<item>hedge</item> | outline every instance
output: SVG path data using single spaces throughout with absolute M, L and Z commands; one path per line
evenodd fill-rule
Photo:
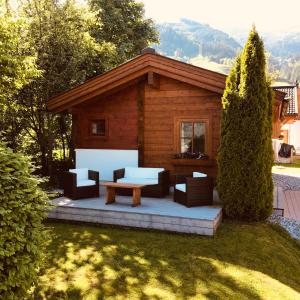
M 37 278 L 39 269 L 43 261 L 44 249 L 45 243 L 47 239 L 47 234 L 43 227 L 42 222 L 46 215 L 46 210 L 48 206 L 47 195 L 38 188 L 39 180 L 32 175 L 34 170 L 28 158 L 9 149 L 0 143 L 0 299 L 24 299 Z

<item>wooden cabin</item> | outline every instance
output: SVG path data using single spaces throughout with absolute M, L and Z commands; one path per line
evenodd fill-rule
M 216 178 L 216 158 L 220 137 L 221 98 L 225 87 L 226 76 L 218 73 L 181 62 L 155 53 L 153 49 L 148 48 L 139 56 L 115 68 L 49 100 L 48 105 L 49 110 L 56 113 L 69 113 L 73 114 L 74 140 L 76 151 L 76 167 L 87 167 L 100 171 L 102 180 L 112 180 L 112 170 L 128 166 L 163 167 L 171 171 L 171 174 L 195 171 L 202 171 Z M 276 115 L 273 128 L 277 128 L 275 124 L 280 118 L 283 94 L 279 92 L 276 99 L 274 109 Z M 187 152 L 204 152 L 208 157 L 204 159 L 190 159 L 178 154 Z

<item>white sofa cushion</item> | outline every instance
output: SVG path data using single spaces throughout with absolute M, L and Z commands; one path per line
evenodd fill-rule
M 194 178 L 199 177 L 207 177 L 207 174 L 198 172 L 193 172 L 193 176 Z
M 164 168 L 140 168 L 130 167 L 126 167 L 125 169 L 125 173 L 124 177 L 127 178 L 143 178 L 154 179 L 158 179 L 158 173 L 164 171 Z
M 137 184 L 154 185 L 158 184 L 158 179 L 144 178 L 121 178 L 116 181 L 119 183 Z
M 76 169 L 70 169 L 69 172 L 76 173 L 77 175 L 77 181 L 80 180 L 88 180 L 88 169 L 86 168 L 80 168 Z
M 89 186 L 93 186 L 96 185 L 96 181 L 87 179 L 80 179 L 82 180 L 77 180 L 77 187 Z
M 175 185 L 175 189 L 180 190 L 178 191 L 186 192 L 186 184 L 182 183 L 184 184 L 177 184 Z

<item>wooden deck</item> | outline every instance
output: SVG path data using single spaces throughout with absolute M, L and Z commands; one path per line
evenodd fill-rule
M 273 203 L 274 211 L 277 214 L 281 215 L 283 209 L 284 214 L 283 216 L 287 218 L 295 220 L 300 221 L 300 191 L 287 190 L 283 190 L 283 188 L 281 187 L 275 186 L 274 189 L 274 199 Z
M 286 190 L 288 191 L 284 191 L 284 215 L 285 217 L 299 221 L 300 221 L 300 191 L 296 191 Z
M 76 200 L 71 200 L 65 197 L 61 197 L 53 200 L 52 203 L 54 207 L 48 214 L 48 218 L 84 222 L 108 224 L 149 229 L 154 229 L 213 236 L 222 220 L 222 209 L 219 205 L 188 208 L 173 201 L 171 194 L 167 197 L 158 199 L 141 197 L 141 205 L 135 207 L 131 207 L 132 197 L 122 196 L 116 196 L 116 202 L 109 205 L 105 205 L 104 191 L 100 191 L 100 198 L 95 198 Z

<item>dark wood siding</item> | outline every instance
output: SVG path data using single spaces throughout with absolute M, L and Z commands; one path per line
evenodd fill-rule
M 137 84 L 123 89 L 112 95 L 105 97 L 97 98 L 90 102 L 75 108 L 73 112 L 76 116 L 76 148 L 101 149 L 138 149 L 138 141 L 137 118 L 138 113 L 137 100 Z M 99 137 L 91 136 L 89 132 L 90 120 L 94 119 L 105 119 L 107 122 L 107 137 Z

